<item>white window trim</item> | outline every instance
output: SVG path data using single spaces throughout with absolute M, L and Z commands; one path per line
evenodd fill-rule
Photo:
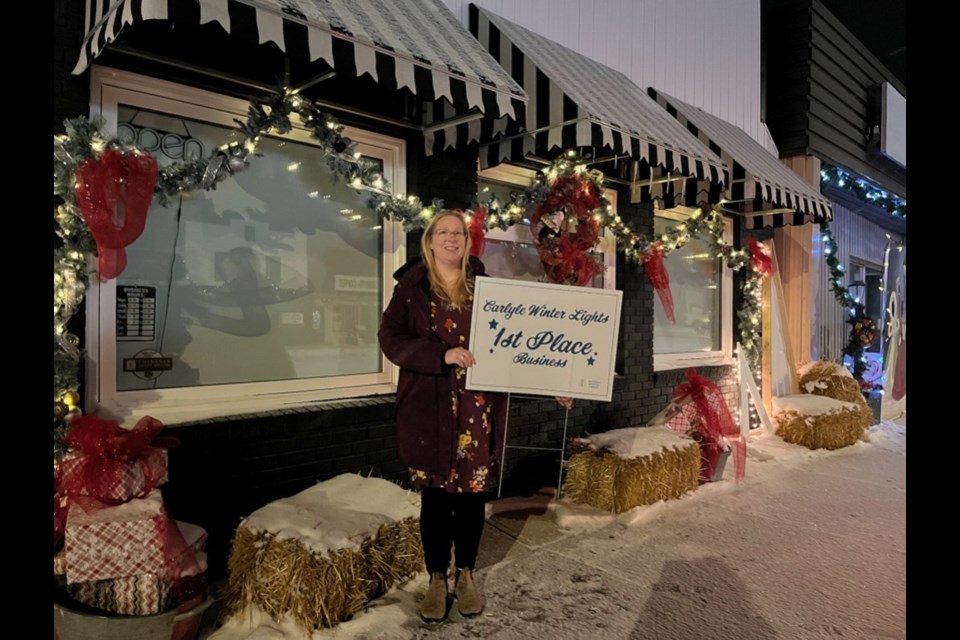
M 87 294 L 86 406 L 100 415 L 131 424 L 145 415 L 151 415 L 168 424 L 311 405 L 337 399 L 395 392 L 398 371 L 384 356 L 381 373 L 339 377 L 118 392 L 116 388 L 115 316 L 116 282 L 100 283 L 92 277 Z M 249 102 L 137 74 L 94 66 L 91 73 L 91 117 L 104 117 L 106 131 L 116 132 L 119 104 L 131 105 L 234 127 L 233 118 L 245 119 Z M 388 167 L 385 175 L 394 189 L 402 193 L 406 187 L 406 146 L 403 140 L 345 126 L 344 135 L 358 143 L 358 150 L 385 158 Z M 383 305 L 385 309 L 393 290 L 393 273 L 407 261 L 405 236 L 401 223 L 383 221 Z M 299 119 L 294 117 L 294 130 L 285 138 L 316 145 Z
M 536 171 L 508 164 L 502 164 L 495 167 L 480 171 L 478 175 L 479 179 L 488 182 L 495 182 L 507 186 L 525 188 L 530 185 L 536 176 Z M 616 238 L 608 229 L 603 228 L 598 243 L 598 247 L 603 257 L 604 273 L 604 289 L 616 290 Z M 511 242 L 533 244 L 533 240 L 527 224 L 516 224 L 506 230 L 494 229 L 487 231 L 486 237 L 493 240 Z M 603 188 L 603 195 L 610 201 L 613 211 L 617 211 L 617 193 L 615 189 Z
M 721 318 L 721 349 L 712 351 L 663 354 L 653 354 L 655 372 L 706 366 L 731 366 L 735 364 L 733 356 L 733 271 L 722 264 L 720 269 L 721 277 Z M 657 217 L 669 218 L 681 222 L 688 218 L 694 210 L 684 207 L 678 207 L 670 210 L 658 210 L 654 212 Z M 724 217 L 724 240 L 728 243 L 732 243 L 733 233 L 733 223 L 730 218 Z M 656 299 L 653 304 L 661 304 Z M 669 256 L 664 259 L 670 260 Z

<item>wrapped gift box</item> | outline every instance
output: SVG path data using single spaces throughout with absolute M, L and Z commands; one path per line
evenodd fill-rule
M 166 573 L 160 574 L 143 574 L 111 579 L 76 583 L 67 585 L 67 593 L 77 601 L 113 613 L 128 615 L 150 615 L 162 612 L 176 606 L 172 585 Z M 183 577 L 201 574 L 207 570 L 206 555 L 204 550 L 207 533 L 199 526 L 177 521 L 177 525 L 186 545 L 185 553 L 190 553 L 189 559 L 180 563 Z M 55 573 L 66 574 L 66 554 L 62 552 L 54 556 Z
M 110 612 L 127 615 L 149 615 L 159 613 L 171 608 L 170 596 L 171 584 L 164 576 L 153 574 L 143 574 L 113 579 L 87 582 L 67 585 L 67 593 L 79 602 Z
M 123 502 L 132 498 L 143 497 L 146 492 L 167 482 L 168 478 L 168 461 L 167 450 L 149 446 L 139 457 L 128 460 L 121 464 L 103 469 L 96 469 L 100 461 L 86 454 L 73 455 L 62 460 L 59 469 L 59 489 L 62 494 L 89 496 L 105 501 L 116 501 Z M 88 473 L 88 467 L 97 471 L 97 473 Z
M 167 538 L 168 518 L 163 508 L 160 492 L 156 489 L 145 499 L 135 499 L 120 505 L 110 506 L 88 497 L 76 497 L 72 499 L 67 516 L 65 532 L 66 574 L 68 583 L 89 582 L 146 574 L 166 574 L 166 567 L 164 550 Z
M 207 556 L 205 552 L 205 545 L 207 538 L 207 532 L 201 527 L 194 524 L 176 521 L 177 526 L 189 551 L 193 554 L 194 564 L 188 561 L 180 563 L 182 567 L 181 575 L 192 575 L 198 572 L 206 572 Z M 67 571 L 66 550 L 62 548 L 54 557 L 54 575 L 65 575 Z

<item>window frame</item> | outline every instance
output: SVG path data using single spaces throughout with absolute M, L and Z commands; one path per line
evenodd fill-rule
M 733 356 L 733 274 L 731 269 L 721 263 L 720 268 L 720 349 L 711 351 L 683 352 L 657 355 L 655 339 L 653 343 L 653 367 L 656 372 L 703 366 L 731 366 L 735 364 Z M 678 207 L 668 210 L 654 210 L 654 216 L 669 219 L 679 223 L 689 219 L 695 209 L 685 207 Z M 733 242 L 733 219 L 724 215 L 724 239 L 728 244 Z M 654 306 L 661 303 L 657 300 L 653 300 Z M 666 260 L 672 259 L 667 255 Z
M 263 382 L 233 383 L 162 389 L 118 391 L 116 381 L 116 281 L 101 283 L 91 277 L 86 298 L 86 340 L 88 356 L 86 360 L 86 406 L 106 416 L 121 420 L 135 420 L 144 415 L 153 415 L 167 424 L 288 408 L 343 398 L 394 393 L 399 371 L 381 352 L 381 372 L 375 373 Z M 116 132 L 120 105 L 149 109 L 177 117 L 186 117 L 234 128 L 233 118 L 245 119 L 249 103 L 243 100 L 133 73 L 94 65 L 91 72 L 91 117 L 103 117 L 106 131 Z M 343 134 L 358 143 L 358 151 L 385 160 L 385 175 L 395 192 L 404 193 L 406 188 L 406 145 L 405 140 L 346 126 Z M 386 308 L 393 291 L 392 274 L 406 262 L 406 237 L 400 222 L 382 221 L 383 247 L 381 258 L 382 308 Z M 295 115 L 291 134 L 273 137 L 318 146 Z M 90 266 L 95 268 L 96 258 L 92 257 Z M 252 162 L 263 162 L 267 158 L 257 158 Z

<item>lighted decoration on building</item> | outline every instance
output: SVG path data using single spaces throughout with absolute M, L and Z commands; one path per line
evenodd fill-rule
M 899 218 L 905 218 L 907 211 L 906 201 L 881 189 L 876 188 L 863 179 L 834 166 L 826 166 L 821 169 L 821 183 L 847 191 L 862 201 L 882 208 Z
M 282 89 L 266 101 L 251 101 L 246 120 L 238 127 L 243 139 L 219 146 L 205 158 L 190 157 L 158 169 L 154 197 L 165 206 L 175 197 L 200 189 L 208 190 L 247 167 L 262 135 L 287 133 L 292 129 L 291 116 L 296 114 L 310 132 L 334 177 L 369 195 L 367 204 L 385 219 L 402 222 L 406 232 L 421 228 L 444 205 L 440 199 L 427 204 L 416 195 L 393 194 L 376 164 L 361 157 L 337 120 L 291 89 Z M 739 311 L 741 342 L 753 370 L 757 373 L 760 314 L 760 265 L 755 252 L 736 248 L 724 241 L 724 219 L 718 208 L 708 210 L 696 209 L 686 221 L 669 229 L 658 238 L 650 239 L 630 229 L 602 194 L 602 172 L 588 169 L 589 160 L 569 150 L 538 174 L 527 190 L 513 194 L 510 202 L 501 203 L 494 197 L 463 214 L 482 221 L 484 229 L 509 227 L 519 223 L 531 224 L 531 213 L 554 192 L 558 183 L 578 185 L 596 195 L 576 208 L 576 223 L 610 229 L 628 260 L 642 264 L 666 255 L 695 237 L 705 236 L 711 251 L 731 269 L 745 269 L 743 305 Z M 58 457 L 69 417 L 79 411 L 78 370 L 81 355 L 78 338 L 68 330 L 68 324 L 83 298 L 88 277 L 86 256 L 96 255 L 97 244 L 77 203 L 77 172 L 84 163 L 111 154 L 131 158 L 149 154 L 116 138 L 106 139 L 98 123 L 80 118 L 65 121 L 66 133 L 54 137 L 54 194 L 60 201 L 54 215 L 61 244 L 54 250 L 54 402 L 55 452 Z M 573 258 L 577 268 L 593 269 L 587 261 Z M 583 280 L 582 273 L 567 273 L 565 279 Z M 593 247 L 579 247 L 586 257 Z M 547 255 L 556 255 L 548 246 Z

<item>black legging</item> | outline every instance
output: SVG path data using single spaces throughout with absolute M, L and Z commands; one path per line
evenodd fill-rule
M 427 570 L 431 574 L 439 572 L 446 574 L 450 560 L 451 546 L 455 547 L 455 567 L 474 569 L 484 524 L 486 493 L 449 493 L 442 488 L 424 487 L 421 492 L 420 530 Z

